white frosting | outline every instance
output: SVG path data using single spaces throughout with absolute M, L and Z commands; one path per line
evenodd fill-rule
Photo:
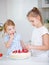
M 10 56 L 10 58 L 15 59 L 22 59 L 29 58 L 31 55 L 31 53 L 29 52 L 25 53 L 12 53 Z

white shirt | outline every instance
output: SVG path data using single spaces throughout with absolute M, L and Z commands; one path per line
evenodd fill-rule
M 43 42 L 42 44 L 42 36 L 47 33 L 48 33 L 48 31 L 46 27 L 43 26 L 39 28 L 34 28 L 33 33 L 32 31 L 32 36 L 31 43 L 32 45 L 41 46 L 42 46 Z M 31 50 L 35 53 L 33 54 L 39 55 L 44 53 L 44 55 L 47 51 L 34 50 Z
M 34 28 L 33 32 L 32 33 L 32 40 L 31 38 L 32 44 L 36 45 L 40 46 L 38 45 L 42 45 L 42 36 L 47 33 L 48 33 L 47 27 L 46 29 L 43 25 L 42 27 L 38 28 Z

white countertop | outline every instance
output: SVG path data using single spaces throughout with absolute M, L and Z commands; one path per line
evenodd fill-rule
M 31 65 L 49 65 L 48 59 L 39 57 L 34 57 L 30 56 L 32 57 L 25 59 L 13 59 L 3 56 L 5 57 L 0 58 L 0 65 L 28 65 L 26 64 Z

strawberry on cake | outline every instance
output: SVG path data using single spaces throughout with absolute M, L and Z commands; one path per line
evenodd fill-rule
M 10 54 L 10 58 L 17 59 L 23 59 L 28 58 L 32 55 L 31 54 L 27 49 L 24 49 L 20 50 L 15 50 Z

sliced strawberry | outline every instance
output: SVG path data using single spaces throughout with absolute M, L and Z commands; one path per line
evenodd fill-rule
M 27 53 L 29 51 L 26 49 L 22 49 L 22 52 Z
M 14 51 L 17 53 L 17 50 Z
M 20 49 L 16 52 L 21 53 L 22 51 Z
M 15 53 L 15 51 L 11 52 L 14 53 Z
M 17 53 L 17 50 L 16 50 L 14 51 L 13 52 L 13 53 Z
M 0 57 L 4 56 L 2 55 L 4 54 L 0 53 Z

